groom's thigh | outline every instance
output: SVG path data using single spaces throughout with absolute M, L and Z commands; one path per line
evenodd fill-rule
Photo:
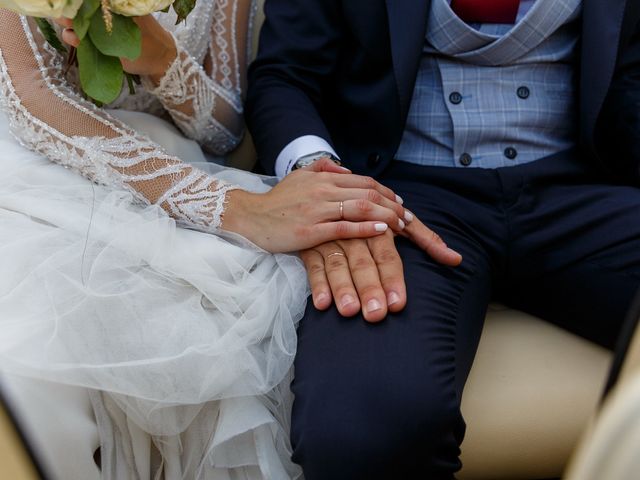
M 316 310 L 311 302 L 299 328 L 299 344 L 295 367 L 292 437 L 295 461 L 303 466 L 307 480 L 326 479 L 450 478 L 459 467 L 459 446 L 465 431 L 459 409 L 461 392 L 473 359 L 481 331 L 491 286 L 489 263 L 481 247 L 474 241 L 441 227 L 438 231 L 448 244 L 464 256 L 463 264 L 455 268 L 438 265 L 423 252 L 405 239 L 399 239 L 397 245 L 404 264 L 408 301 L 403 312 L 389 315 L 382 323 L 368 324 L 361 316 L 342 318 L 335 308 L 322 312 Z
M 528 208 L 524 220 L 537 226 L 535 235 L 523 236 L 514 250 L 518 254 L 512 265 L 520 271 L 519 278 L 513 278 L 508 302 L 512 305 L 558 324 L 608 348 L 613 348 L 629 307 L 640 285 L 640 188 L 605 184 L 592 180 L 583 184 L 548 186 L 539 193 L 539 205 L 545 205 L 541 210 Z

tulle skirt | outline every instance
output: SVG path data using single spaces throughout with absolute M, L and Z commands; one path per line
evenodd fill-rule
M 288 386 L 296 344 L 296 323 L 303 314 L 308 290 L 304 268 L 296 256 L 268 254 L 239 237 L 221 237 L 179 228 L 160 208 L 136 205 L 128 193 L 98 186 L 20 146 L 9 134 L 5 117 L 0 117 L 0 348 L 1 371 L 89 389 L 100 433 L 103 478 L 137 478 L 162 473 L 166 479 L 287 479 L 300 477 L 299 468 L 291 463 L 288 426 L 291 397 Z M 124 119 L 150 134 L 178 144 L 173 146 L 183 158 L 204 159 L 198 147 L 180 137 L 168 124 L 143 114 L 125 113 Z M 268 189 L 271 180 L 209 165 L 205 166 L 230 181 L 256 191 Z

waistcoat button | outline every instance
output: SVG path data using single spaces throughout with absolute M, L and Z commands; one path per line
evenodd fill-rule
M 516 158 L 518 153 L 516 149 L 512 147 L 509 147 L 504 150 L 504 154 L 506 158 L 512 160 Z
M 472 162 L 472 156 L 467 153 L 463 153 L 459 158 L 459 163 L 464 166 L 469 166 Z
M 451 103 L 456 105 L 461 103 L 463 99 L 462 95 L 458 92 L 453 92 L 449 95 L 449 99 Z
M 530 95 L 530 90 L 529 88 L 525 86 L 522 86 L 517 89 L 517 96 L 522 99 L 527 99 Z

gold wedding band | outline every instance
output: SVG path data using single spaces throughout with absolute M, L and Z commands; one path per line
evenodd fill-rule
M 333 256 L 345 256 L 345 254 L 341 252 L 334 252 L 326 256 L 327 260 L 328 259 Z
M 340 220 L 343 220 L 344 218 L 344 202 L 342 201 L 341 200 L 339 205 L 340 213 Z

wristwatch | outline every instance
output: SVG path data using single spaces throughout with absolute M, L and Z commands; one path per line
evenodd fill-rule
M 291 170 L 296 170 L 310 165 L 321 158 L 328 158 L 338 165 L 341 165 L 341 161 L 337 157 L 331 153 L 326 151 L 319 151 L 309 154 L 305 155 L 297 159 L 293 165 Z

